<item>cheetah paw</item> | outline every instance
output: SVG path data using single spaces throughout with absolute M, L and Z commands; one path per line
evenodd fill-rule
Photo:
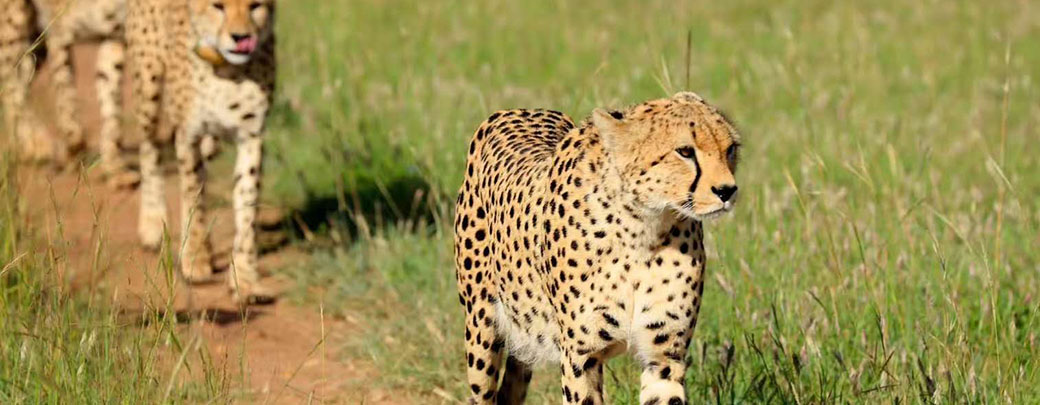
M 204 159 L 210 160 L 216 155 L 220 152 L 220 146 L 215 136 L 204 136 L 200 142 L 200 152 Z
M 182 273 L 186 281 L 191 284 L 200 284 L 214 281 L 214 275 L 213 268 L 207 260 L 191 265 L 186 265 L 182 262 Z
M 235 303 L 241 306 L 260 305 L 266 305 L 273 304 L 277 298 L 275 294 L 264 286 L 251 286 L 241 285 L 236 289 L 232 288 L 232 298 Z
M 135 188 L 140 182 L 141 178 L 138 172 L 130 171 L 123 171 L 123 172 L 108 174 L 107 179 L 108 184 L 112 189 L 121 190 Z
M 154 252 L 159 250 L 163 241 L 163 228 L 163 220 L 161 219 L 142 218 L 139 225 L 138 234 L 141 246 L 146 250 Z

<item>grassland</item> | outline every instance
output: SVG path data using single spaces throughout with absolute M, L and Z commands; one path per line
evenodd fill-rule
M 1040 6 L 1026 1 L 867 1 L 601 2 L 594 5 L 538 0 L 519 2 L 298 0 L 279 9 L 280 89 L 268 151 L 268 200 L 295 208 L 294 217 L 312 243 L 313 259 L 290 272 L 301 284 L 295 299 L 318 300 L 365 325 L 365 335 L 342 343 L 352 355 L 365 357 L 384 369 L 384 384 L 437 398 L 464 398 L 461 321 L 455 298 L 450 238 L 451 200 L 460 181 L 466 142 L 476 124 L 496 108 L 553 107 L 580 119 L 596 106 L 620 106 L 690 88 L 723 107 L 736 120 L 748 147 L 738 175 L 743 196 L 734 216 L 709 225 L 710 268 L 702 317 L 692 345 L 688 389 L 695 403 L 970 402 L 1040 402 L 1037 334 L 1040 329 L 1040 157 Z M 609 365 L 608 388 L 616 403 L 633 403 L 638 385 L 636 366 L 621 358 Z M 537 372 L 533 402 L 558 401 L 555 369 Z
M 465 396 L 461 311 L 455 296 L 450 227 L 453 198 L 464 166 L 465 144 L 477 124 L 494 110 L 515 107 L 552 107 L 580 119 L 596 106 L 621 106 L 690 89 L 706 97 L 736 119 L 747 148 L 738 175 L 742 197 L 731 217 L 709 224 L 709 271 L 702 316 L 691 347 L 687 387 L 693 403 L 996 403 L 1040 402 L 1040 144 L 1040 5 L 1027 1 L 860 1 L 605 2 L 400 0 L 396 1 L 293 0 L 278 9 L 279 84 L 265 161 L 265 201 L 288 209 L 300 247 L 310 252 L 310 259 L 278 273 L 297 282 L 290 299 L 313 303 L 361 325 L 364 332 L 336 342 L 347 358 L 363 358 L 381 369 L 379 384 L 432 401 L 456 402 Z M 13 165 L 0 158 L 0 402 L 195 402 L 227 399 L 228 380 L 214 374 L 186 383 L 170 376 L 184 344 L 169 319 L 158 318 L 132 329 L 98 295 L 68 291 L 54 269 L 63 254 L 22 226 Z M 635 403 L 639 368 L 621 357 L 608 365 L 607 388 L 614 403 Z M 537 371 L 530 403 L 558 402 L 557 370 Z

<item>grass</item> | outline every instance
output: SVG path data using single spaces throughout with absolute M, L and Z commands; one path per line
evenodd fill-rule
M 64 259 L 60 244 L 37 239 L 35 235 L 20 228 L 22 210 L 16 200 L 13 167 L 5 161 L 0 168 L 0 281 L 0 380 L 0 403 L 193 403 L 211 400 L 227 400 L 228 383 L 204 357 L 187 368 L 200 378 L 183 379 L 174 369 L 178 367 L 176 353 L 197 351 L 192 342 L 183 340 L 175 319 L 153 314 L 132 320 L 105 302 L 108 297 L 100 291 L 74 290 L 57 270 Z
M 5 139 L 0 141 L 0 404 L 127 403 L 177 403 L 230 402 L 230 379 L 212 363 L 206 352 L 178 324 L 170 308 L 156 308 L 139 316 L 129 316 L 108 302 L 113 292 L 103 289 L 76 287 L 62 269 L 69 269 L 68 241 L 43 239 L 44 233 L 30 227 L 28 204 L 19 197 L 17 165 Z M 173 281 L 169 260 L 161 266 L 168 282 Z M 94 253 L 101 255 L 103 244 L 98 244 Z
M 525 2 L 401 1 L 396 2 L 299 0 L 279 9 L 280 84 L 268 148 L 267 199 L 290 206 L 323 244 L 314 245 L 314 259 L 287 273 L 301 283 L 297 299 L 317 300 L 364 324 L 366 335 L 343 343 L 349 355 L 365 357 L 381 367 L 385 385 L 448 401 L 465 397 L 461 310 L 455 300 L 450 227 L 452 201 L 464 167 L 465 145 L 477 123 L 497 108 L 553 107 L 580 119 L 596 106 L 621 106 L 690 88 L 723 107 L 737 122 L 747 146 L 738 176 L 743 197 L 731 218 L 709 225 L 709 284 L 691 351 L 687 388 L 695 403 L 1040 402 L 1037 332 L 1040 328 L 1040 199 L 1040 146 L 1036 143 L 1040 112 L 1040 8 L 1030 2 L 932 1 L 865 1 L 605 2 L 589 5 L 539 0 Z M 618 404 L 635 402 L 639 371 L 629 360 L 611 362 L 607 389 Z M 558 401 L 557 370 L 537 371 L 533 403 Z

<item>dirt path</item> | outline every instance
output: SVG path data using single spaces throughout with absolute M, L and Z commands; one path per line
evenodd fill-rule
M 335 350 L 346 335 L 360 332 L 360 328 L 345 321 L 322 316 L 320 309 L 295 306 L 283 299 L 272 305 L 251 308 L 244 313 L 232 305 L 224 283 L 190 286 L 180 282 L 168 283 L 159 270 L 157 254 L 138 248 L 136 232 L 137 192 L 111 190 L 97 179 L 98 168 L 60 172 L 38 167 L 25 167 L 20 172 L 19 186 L 29 215 L 26 221 L 54 246 L 63 246 L 68 254 L 62 273 L 80 288 L 102 287 L 127 314 L 172 309 L 183 319 L 182 330 L 187 339 L 198 339 L 219 368 L 225 370 L 233 382 L 233 394 L 246 402 L 295 403 L 316 401 L 342 403 L 395 403 L 388 394 L 373 387 L 378 379 L 373 366 L 357 361 L 347 361 Z M 93 141 L 97 126 L 97 111 L 93 95 L 93 49 L 89 45 L 76 48 L 77 81 L 88 137 Z M 219 268 L 221 257 L 225 263 L 233 231 L 229 208 L 216 208 L 213 213 L 213 240 Z M 284 268 L 286 263 L 299 261 L 303 254 L 287 246 L 262 255 L 261 270 Z M 178 229 L 179 204 L 175 198 L 176 176 L 168 176 L 168 198 L 173 230 Z M 43 71 L 34 87 L 34 100 L 45 100 L 46 75 Z M 266 277 L 264 281 L 280 291 L 288 286 L 276 277 Z M 219 185 L 212 188 L 219 194 L 228 195 Z

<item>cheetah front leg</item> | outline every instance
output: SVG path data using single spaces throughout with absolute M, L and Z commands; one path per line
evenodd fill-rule
M 687 364 L 679 356 L 685 357 L 687 351 L 685 347 L 668 354 L 656 356 L 644 366 L 641 376 L 640 397 L 640 403 L 644 404 L 681 405 L 686 404 L 686 399 L 684 381 Z
M 692 300 L 681 307 L 662 302 L 650 304 L 637 303 L 637 308 L 643 308 L 637 319 L 633 337 L 643 363 L 643 370 L 641 375 L 640 404 L 648 403 L 674 405 L 686 404 L 685 375 L 687 367 L 686 358 L 688 347 L 696 322 L 698 296 L 694 295 Z M 691 294 L 698 294 L 697 287 L 685 286 L 686 295 L 676 291 L 675 296 L 691 297 Z M 658 286 L 660 290 L 665 290 L 666 286 Z M 674 286 L 681 283 L 670 283 Z
M 180 183 L 181 215 L 182 223 L 180 265 L 182 274 L 188 282 L 198 282 L 207 281 L 212 278 L 211 250 L 207 226 L 206 206 L 203 201 L 205 191 L 206 167 L 198 146 L 202 136 L 197 129 L 186 129 L 175 135 L 175 145 Z
M 48 63 L 52 64 L 54 72 L 52 77 L 57 117 L 57 124 L 65 149 L 60 151 L 56 158 L 59 163 L 66 163 L 69 156 L 76 154 L 84 147 L 84 141 L 76 105 L 77 100 L 71 63 L 71 48 L 74 42 L 74 34 L 72 29 L 63 28 L 53 30 L 47 35 Z
M 99 148 L 102 168 L 111 186 L 118 188 L 123 188 L 135 186 L 141 177 L 131 170 L 121 154 L 120 139 L 121 130 L 120 119 L 120 83 L 125 56 L 125 47 L 121 41 L 106 40 L 100 44 L 97 56 L 97 68 L 96 87 L 101 120 Z
M 685 376 L 687 365 L 685 360 L 696 317 L 695 313 L 687 317 L 688 312 L 658 307 L 652 307 L 641 315 L 634 336 L 643 364 L 643 370 L 641 375 L 640 398 L 639 403 L 644 404 L 681 405 L 686 403 Z
M 261 186 L 262 141 L 259 129 L 241 131 L 237 138 L 237 154 L 234 174 L 235 180 L 233 195 L 235 230 L 231 265 L 228 280 L 235 301 L 241 304 L 264 304 L 272 302 L 274 298 L 273 294 L 260 284 L 258 268 L 259 249 L 256 236 L 258 203 Z
M 161 245 L 167 225 L 168 212 L 166 204 L 165 187 L 160 161 L 161 152 L 155 140 L 151 135 L 147 135 L 140 141 L 139 150 L 141 178 L 140 193 L 140 205 L 138 225 L 138 232 L 141 244 L 148 249 L 157 250 Z
M 686 357 L 690 341 L 696 325 L 703 283 L 700 278 L 701 270 L 696 270 L 692 275 L 690 271 L 675 271 L 671 269 L 661 268 L 655 270 L 662 275 L 662 279 L 673 278 L 676 282 L 656 286 L 659 296 L 647 294 L 637 298 L 636 308 L 642 308 L 636 319 L 633 338 L 643 364 L 643 370 L 641 376 L 640 403 L 657 403 L 671 405 L 686 405 L 685 376 L 687 368 Z M 691 280 L 692 284 L 682 281 Z
M 601 353 L 589 354 L 581 354 L 575 351 L 564 350 L 561 354 L 561 380 L 563 392 L 563 403 L 568 404 L 595 405 L 603 404 L 602 371 L 604 358 Z
M 160 140 L 168 139 L 171 129 L 168 119 L 160 119 L 160 98 L 162 89 L 161 82 L 164 72 L 164 67 L 153 52 L 154 45 L 138 43 L 131 43 L 128 49 L 130 58 L 128 65 L 131 78 L 131 102 L 127 106 L 132 108 L 131 135 L 140 138 L 139 153 L 139 165 L 141 177 L 138 233 L 142 245 L 149 249 L 158 249 L 167 229 L 168 219 L 163 172 L 160 163 Z

